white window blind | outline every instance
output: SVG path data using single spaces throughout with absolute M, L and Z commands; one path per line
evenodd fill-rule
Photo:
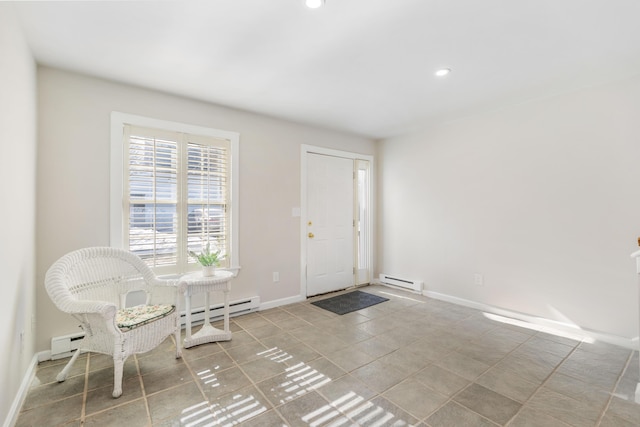
M 231 152 L 229 140 L 212 137 L 125 124 L 123 128 L 124 132 L 123 203 L 123 246 L 141 257 L 158 273 L 183 273 L 196 263 L 188 255 L 189 250 L 200 252 L 208 243 L 214 248 L 220 249 L 227 256 L 222 266 L 229 266 L 231 232 L 230 227 Z

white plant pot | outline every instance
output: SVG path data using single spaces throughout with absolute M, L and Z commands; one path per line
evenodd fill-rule
M 211 277 L 215 275 L 215 272 L 216 268 L 213 264 L 212 266 L 203 266 L 202 269 L 202 273 L 203 277 Z

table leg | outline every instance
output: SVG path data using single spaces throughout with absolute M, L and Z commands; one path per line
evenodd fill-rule
M 224 290 L 224 331 L 228 333 L 230 331 L 229 322 L 229 301 L 228 290 Z
M 191 326 L 191 297 L 188 293 L 185 297 L 185 320 L 186 338 L 187 340 L 191 339 L 191 335 L 192 331 Z
M 210 302 L 209 298 L 210 296 L 210 292 L 206 291 L 208 292 L 205 292 L 205 305 L 204 318 L 204 322 L 203 327 L 211 323 L 210 314 Z

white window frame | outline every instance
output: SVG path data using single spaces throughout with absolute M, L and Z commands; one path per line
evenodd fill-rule
M 126 192 L 124 186 L 124 128 L 127 124 L 144 127 L 211 137 L 229 140 L 231 149 L 231 170 L 230 203 L 231 207 L 229 244 L 230 252 L 229 266 L 225 269 L 237 274 L 240 269 L 239 254 L 239 233 L 238 229 L 239 207 L 239 133 L 193 125 L 151 118 L 120 112 L 111 112 L 111 121 L 110 186 L 110 246 L 124 249 L 123 222 L 123 204 Z M 176 272 L 177 275 L 185 272 Z

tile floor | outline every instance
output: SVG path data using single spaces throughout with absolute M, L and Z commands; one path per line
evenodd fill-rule
M 390 301 L 340 317 L 305 302 L 232 318 L 233 341 L 207 344 L 185 350 L 182 359 L 173 358 L 174 344 L 171 338 L 153 352 L 128 358 L 126 365 L 123 396 L 112 399 L 112 366 L 109 357 L 95 354 L 82 355 L 65 383 L 55 383 L 55 376 L 66 360 L 41 363 L 16 425 L 21 426 L 215 426 L 219 425 L 270 426 L 497 426 L 640 426 L 640 405 L 632 401 L 638 377 L 638 352 L 601 343 L 586 343 L 539 330 L 516 326 L 482 312 L 386 287 L 371 286 L 362 290 L 388 297 Z

